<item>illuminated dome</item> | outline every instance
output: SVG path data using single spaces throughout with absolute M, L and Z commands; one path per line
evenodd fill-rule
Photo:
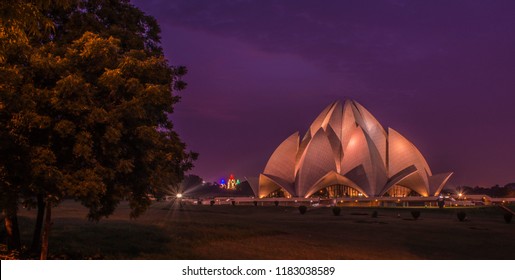
M 425 159 L 415 146 L 396 131 L 389 127 L 387 132 L 368 110 L 355 101 L 347 100 L 343 105 L 337 101 L 328 106 L 313 122 L 304 137 L 300 140 L 299 133 L 295 132 L 280 144 L 271 156 L 263 172 L 259 178 L 259 197 L 275 196 L 296 197 L 309 197 L 320 194 L 330 197 L 361 196 L 365 197 L 378 196 L 437 196 L 453 172 L 433 175 Z

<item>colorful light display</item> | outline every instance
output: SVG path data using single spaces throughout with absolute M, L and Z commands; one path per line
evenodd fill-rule
M 230 175 L 227 181 L 223 178 L 220 181 L 220 188 L 231 190 L 235 190 L 240 183 L 240 180 L 235 178 L 233 174 L 230 174 Z

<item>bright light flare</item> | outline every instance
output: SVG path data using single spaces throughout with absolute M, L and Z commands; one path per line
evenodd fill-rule
M 182 199 L 182 194 L 180 193 L 179 193 L 175 196 L 180 199 L 181 197 Z

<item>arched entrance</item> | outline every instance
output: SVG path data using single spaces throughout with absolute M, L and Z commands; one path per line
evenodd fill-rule
M 384 196 L 391 197 L 400 197 L 417 196 L 421 196 L 420 194 L 413 190 L 409 188 L 405 187 L 401 185 L 394 185 L 386 192 Z
M 291 198 L 291 194 L 290 194 L 282 188 L 280 188 L 272 192 L 266 196 L 264 197 L 269 198 Z
M 336 185 L 331 185 L 321 189 L 311 195 L 311 197 L 328 198 L 333 198 L 354 197 L 360 197 L 364 196 L 363 193 L 356 189 L 346 185 L 334 184 Z

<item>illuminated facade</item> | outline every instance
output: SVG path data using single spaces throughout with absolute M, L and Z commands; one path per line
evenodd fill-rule
M 231 190 L 235 190 L 240 183 L 240 180 L 235 178 L 233 174 L 232 173 L 226 183 L 225 179 L 221 179 L 220 183 L 220 187 L 226 189 Z
M 230 189 L 235 189 L 237 184 L 237 183 L 236 179 L 235 179 L 233 174 L 231 174 L 228 180 L 227 184 L 227 188 Z
M 453 172 L 433 175 L 425 159 L 415 146 L 396 131 L 390 128 L 386 131 L 368 110 L 353 100 L 348 100 L 343 104 L 337 101 L 328 106 L 313 122 L 301 141 L 298 131 L 291 135 L 278 146 L 271 156 L 262 174 L 260 174 L 258 193 L 259 197 L 277 196 L 294 197 L 310 197 L 314 196 L 333 197 L 351 197 L 392 196 L 397 197 L 438 195 Z

